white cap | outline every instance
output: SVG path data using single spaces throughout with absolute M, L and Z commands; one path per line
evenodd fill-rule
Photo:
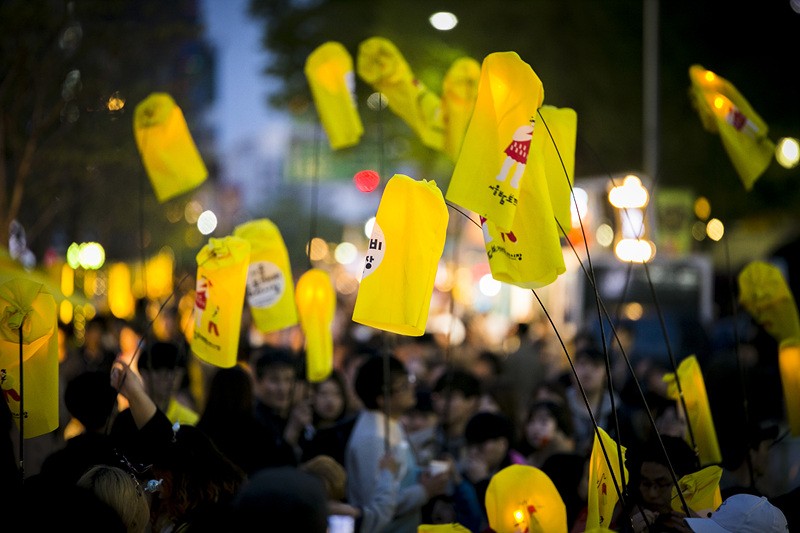
M 760 497 L 748 494 L 736 494 L 727 498 L 717 510 L 708 518 L 689 518 L 685 519 L 689 527 L 696 533 L 784 533 L 789 531 L 787 521 L 783 513 L 768 501 L 766 497 Z

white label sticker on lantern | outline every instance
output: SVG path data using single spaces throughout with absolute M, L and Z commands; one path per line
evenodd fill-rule
M 267 308 L 275 304 L 282 296 L 285 290 L 285 276 L 279 267 L 273 263 L 266 261 L 252 262 L 249 266 L 247 281 L 247 296 L 249 305 L 254 308 Z
M 368 245 L 365 259 L 365 263 L 362 275 L 362 280 L 370 274 L 374 272 L 379 266 L 384 256 L 386 244 L 383 231 L 377 223 L 377 222 L 374 225 Z

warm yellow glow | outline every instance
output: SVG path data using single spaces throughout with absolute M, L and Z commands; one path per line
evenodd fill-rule
M 713 101 L 713 105 L 715 109 L 720 110 L 725 106 L 725 103 L 727 99 L 719 95 L 718 95 L 714 97 Z
M 335 287 L 338 292 L 344 295 L 349 295 L 355 293 L 358 289 L 359 283 L 355 276 L 347 272 L 342 271 L 336 276 L 335 283 Z
M 705 79 L 706 82 L 711 83 L 716 79 L 716 75 L 712 72 L 707 70 L 704 75 Z
M 119 93 L 115 92 L 108 100 L 107 105 L 107 109 L 110 111 L 118 111 L 124 108 L 125 104 L 125 99 L 121 97 Z
M 627 262 L 646 262 L 654 257 L 656 251 L 655 246 L 651 241 L 634 239 L 621 239 L 615 247 L 615 255 L 621 260 Z
M 83 280 L 83 290 L 86 297 L 91 298 L 98 294 L 97 283 L 97 275 L 96 271 L 90 271 L 85 272 Z
M 712 218 L 706 226 L 706 232 L 709 238 L 715 241 L 720 241 L 724 234 L 724 226 L 722 222 L 718 219 Z
M 155 256 L 147 260 L 145 267 L 147 297 L 152 300 L 155 300 L 168 297 L 172 294 L 173 290 L 174 264 L 174 254 L 171 248 L 165 247 Z
M 458 21 L 457 17 L 453 13 L 447 12 L 437 12 L 430 16 L 429 21 L 434 28 L 441 31 L 447 31 L 453 29 L 457 25 Z
M 641 208 L 648 204 L 649 196 L 647 189 L 642 184 L 640 179 L 637 176 L 629 175 L 624 178 L 623 185 L 614 187 L 610 190 L 608 195 L 609 201 L 614 207 L 621 208 Z
M 349 242 L 342 242 L 336 246 L 334 253 L 334 257 L 337 262 L 343 265 L 347 265 L 352 263 L 357 259 L 358 251 L 355 245 Z
M 131 288 L 131 276 L 129 267 L 124 263 L 115 263 L 110 266 L 108 270 L 108 301 L 109 309 L 115 317 L 126 319 L 132 318 L 134 314 L 135 303 Z
M 514 520 L 517 524 L 522 522 L 524 518 L 524 513 L 520 510 L 516 510 L 514 513 Z
M 800 145 L 797 139 L 789 137 L 785 137 L 780 139 L 776 147 L 775 157 L 779 164 L 785 168 L 790 169 L 796 167 L 800 161 Z
M 192 224 L 196 223 L 200 215 L 203 211 L 203 207 L 198 201 L 192 200 L 186 204 L 184 211 L 184 217 L 187 223 Z
M 68 324 L 72 321 L 73 315 L 73 305 L 69 300 L 65 299 L 61 303 L 59 307 L 59 317 L 62 323 Z
M 323 239 L 318 237 L 314 237 L 307 246 L 307 253 L 309 254 L 309 258 L 313 261 L 320 261 L 325 259 L 329 255 L 329 250 L 327 242 Z
M 604 247 L 609 247 L 613 243 L 614 237 L 614 231 L 612 227 L 608 224 L 602 224 L 596 229 L 595 236 L 596 242 L 600 245 Z
M 634 321 L 640 319 L 643 315 L 643 307 L 640 303 L 636 302 L 630 302 L 623 307 L 623 313 L 626 319 Z
M 698 219 L 703 220 L 707 220 L 710 215 L 711 210 L 710 201 L 705 197 L 701 196 L 696 199 L 694 206 L 694 212 Z
M 61 280 L 61 292 L 67 297 L 71 296 L 74 292 L 74 269 L 67 264 L 62 265 Z
M 437 270 L 434 282 L 434 287 L 441 292 L 449 292 L 453 287 L 454 281 L 445 263 L 440 261 Z

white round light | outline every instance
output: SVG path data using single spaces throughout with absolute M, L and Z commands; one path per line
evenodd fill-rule
M 441 31 L 447 31 L 453 29 L 457 25 L 458 21 L 457 17 L 453 13 L 447 12 L 437 12 L 430 16 L 429 21 L 434 28 Z
M 217 225 L 217 218 L 215 214 L 210 210 L 206 210 L 200 214 L 197 220 L 197 226 L 200 233 L 204 235 L 208 235 L 216 229 Z
M 502 286 L 500 282 L 494 279 L 491 274 L 484 274 L 479 281 L 479 289 L 482 294 L 489 297 L 497 295 L 500 291 Z
M 343 265 L 348 265 L 357 259 L 358 251 L 354 244 L 347 242 L 343 242 L 336 246 L 334 253 L 334 257 L 337 262 Z

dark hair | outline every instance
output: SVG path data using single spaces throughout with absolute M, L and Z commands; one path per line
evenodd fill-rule
M 451 391 L 459 391 L 467 398 L 478 397 L 481 393 L 481 384 L 477 377 L 465 370 L 456 368 L 440 376 L 434 385 L 433 392 L 439 393 L 444 392 L 448 389 Z
M 592 363 L 597 366 L 605 363 L 605 353 L 593 346 L 585 346 L 576 351 L 573 357 L 573 361 L 577 361 L 581 359 L 584 359 Z
M 294 351 L 288 348 L 284 347 L 269 345 L 263 345 L 255 351 L 254 355 L 255 363 L 255 373 L 258 380 L 262 379 L 268 370 L 275 367 L 291 368 L 297 372 L 298 368 L 297 358 Z
M 264 524 L 267 530 L 279 532 L 295 531 L 309 533 L 325 533 L 327 529 L 327 498 L 322 480 L 312 474 L 295 467 L 266 468 L 255 473 L 236 496 L 232 504 L 230 516 L 232 520 L 233 531 L 251 531 L 254 524 Z
M 377 399 L 383 395 L 384 379 L 384 357 L 388 357 L 389 373 L 389 382 L 391 382 L 392 377 L 407 374 L 404 364 L 398 359 L 392 355 L 385 355 L 381 356 L 370 356 L 358 369 L 354 385 L 355 391 L 357 395 L 367 409 L 378 409 Z
M 466 426 L 464 433 L 465 439 L 468 444 L 480 444 L 492 439 L 501 437 L 505 437 L 510 445 L 513 441 L 514 429 L 512 421 L 506 416 L 500 413 L 486 412 L 478 412 L 471 417 Z
M 645 462 L 653 462 L 663 465 L 668 468 L 670 464 L 678 479 L 688 474 L 698 471 L 700 466 L 698 457 L 689 445 L 683 438 L 663 435 L 660 443 L 658 438 L 649 439 L 641 446 L 629 447 L 626 452 L 625 464 L 631 478 L 631 486 L 638 486 L 641 465 Z
M 322 381 L 311 385 L 312 390 L 316 393 L 319 386 L 328 381 L 333 382 L 337 387 L 341 395 L 343 404 L 341 414 L 340 412 L 339 419 L 340 419 L 348 415 L 350 411 L 349 399 L 350 397 L 347 383 L 344 376 L 341 371 L 334 369 L 329 376 L 329 377 Z M 315 423 L 318 415 L 314 413 Z
M 549 400 L 543 400 L 535 402 L 530 406 L 526 422 L 530 420 L 537 411 L 543 410 L 547 412 L 556 422 L 557 427 L 568 437 L 574 437 L 574 426 L 570 410 L 565 406 Z
M 176 343 L 159 341 L 154 343 L 145 350 L 139 358 L 138 366 L 140 370 L 173 370 L 176 368 L 185 366 L 185 362 L 181 356 L 179 347 Z
M 87 371 L 76 376 L 67 383 L 64 394 L 64 400 L 67 410 L 90 431 L 98 430 L 105 426 L 114 407 L 117 391 L 111 386 L 109 373 L 101 371 Z

